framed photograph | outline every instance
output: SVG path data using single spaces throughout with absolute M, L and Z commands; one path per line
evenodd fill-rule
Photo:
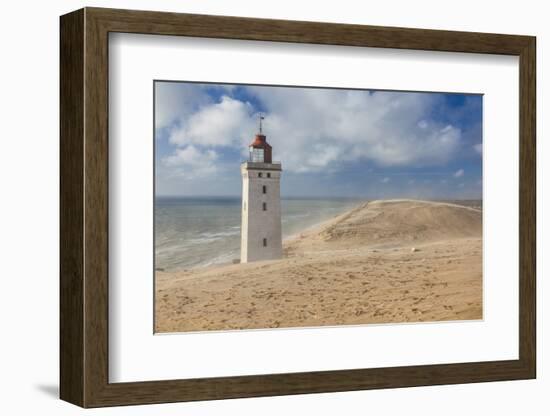
M 536 209 L 535 176 L 535 37 L 91 8 L 61 16 L 61 187 L 60 398 L 83 407 L 93 407 L 527 379 L 536 377 L 535 288 Z

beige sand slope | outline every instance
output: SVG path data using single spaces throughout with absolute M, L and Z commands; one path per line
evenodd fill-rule
M 390 200 L 369 202 L 284 242 L 285 259 L 172 273 L 156 272 L 156 332 L 168 332 L 357 324 L 482 319 L 482 223 L 480 210 L 454 204 L 408 200 Z

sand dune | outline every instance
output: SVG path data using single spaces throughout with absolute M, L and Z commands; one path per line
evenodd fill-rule
M 481 236 L 481 211 L 473 208 L 446 203 L 409 200 L 391 200 L 387 201 L 375 201 L 364 204 L 344 214 L 301 235 L 308 237 L 302 241 L 306 244 L 323 243 L 331 243 L 332 246 L 347 247 L 358 245 L 381 246 L 400 246 L 444 239 L 473 238 Z
M 356 324 L 478 319 L 482 318 L 482 226 L 480 210 L 447 203 L 410 200 L 371 201 L 284 242 L 285 257 L 281 260 L 232 265 L 174 273 L 156 272 L 156 332 L 169 332 Z

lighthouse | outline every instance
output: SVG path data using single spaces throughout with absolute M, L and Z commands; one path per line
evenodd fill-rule
M 249 146 L 249 160 L 241 164 L 242 186 L 242 203 L 241 248 L 241 264 L 255 261 L 280 259 L 282 255 L 281 211 L 280 194 L 281 162 L 272 162 L 272 148 L 267 142 L 266 137 L 262 131 L 262 121 L 265 117 L 259 116 L 259 132 Z

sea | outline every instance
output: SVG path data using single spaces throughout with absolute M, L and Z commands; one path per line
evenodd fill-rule
M 240 257 L 241 197 L 156 197 L 155 202 L 155 269 L 163 271 L 176 271 L 229 263 Z M 361 200 L 343 198 L 315 199 L 281 198 L 281 215 L 283 239 L 293 236 L 317 224 L 347 211 L 360 204 Z

